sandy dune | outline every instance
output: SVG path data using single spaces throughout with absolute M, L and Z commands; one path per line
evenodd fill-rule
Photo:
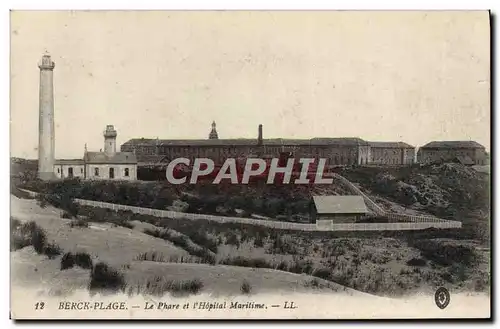
M 299 292 L 312 291 L 337 292 L 345 294 L 357 294 L 370 296 L 328 281 L 316 279 L 320 287 L 312 287 L 308 284 L 315 278 L 309 276 L 268 269 L 259 269 L 231 266 L 196 264 L 185 264 L 142 261 L 136 260 L 139 253 L 157 251 L 167 260 L 172 256 L 188 256 L 187 252 L 164 240 L 152 237 L 141 232 L 142 228 L 129 229 L 100 223 L 91 224 L 89 228 L 70 228 L 67 219 L 60 218 L 60 211 L 52 207 L 40 208 L 34 200 L 19 199 L 11 195 L 11 215 L 22 221 L 34 220 L 46 231 L 50 242 L 54 241 L 65 251 L 81 250 L 90 253 L 95 261 L 104 261 L 123 272 L 128 285 L 133 287 L 143 284 L 156 277 L 160 277 L 164 280 L 185 280 L 200 279 L 203 283 L 203 291 L 215 295 L 241 294 L 241 286 L 244 280 L 250 284 L 254 293 L 273 291 L 295 291 Z M 31 287 L 42 293 L 53 295 L 66 295 L 79 288 L 84 288 L 88 286 L 90 270 L 76 268 L 60 271 L 60 256 L 52 260 L 37 254 L 31 246 L 11 253 L 11 268 L 12 284 L 16 286 Z

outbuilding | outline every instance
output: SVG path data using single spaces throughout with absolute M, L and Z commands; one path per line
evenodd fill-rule
M 353 223 L 358 219 L 369 214 L 369 211 L 362 197 L 355 195 L 339 196 L 341 195 L 329 195 L 327 196 L 313 196 L 311 204 L 311 222 L 320 224 L 321 222 L 346 223 Z

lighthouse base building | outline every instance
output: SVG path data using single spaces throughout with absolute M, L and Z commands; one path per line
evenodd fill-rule
M 85 150 L 84 155 L 82 159 L 61 159 L 55 160 L 54 171 L 55 176 L 60 179 L 75 178 L 98 180 L 137 180 L 137 160 L 134 152 L 116 152 L 116 132 L 113 125 L 108 125 L 104 133 L 105 141 L 105 145 L 104 152 L 89 152 Z

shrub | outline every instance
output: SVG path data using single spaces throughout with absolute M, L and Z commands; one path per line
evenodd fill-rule
M 419 258 L 413 258 L 409 260 L 405 263 L 409 266 L 425 266 L 427 265 L 427 261 L 425 259 Z
M 319 282 L 316 278 L 306 282 L 305 285 L 307 287 L 318 288 L 320 287 L 320 283 Z
M 245 282 L 244 280 L 240 288 L 240 289 L 243 294 L 250 294 L 250 293 L 252 289 L 251 285 L 245 280 Z
M 93 263 L 91 257 L 88 253 L 80 252 L 79 252 L 75 254 L 75 261 L 76 265 L 82 268 L 87 269 L 92 269 L 93 265 Z
M 269 247 L 266 251 L 266 253 L 273 254 L 289 254 L 294 255 L 298 254 L 298 249 L 295 244 L 291 241 L 287 241 L 282 238 L 278 236 L 274 238 L 272 246 Z
M 89 290 L 107 290 L 115 292 L 124 291 L 126 286 L 123 274 L 116 270 L 110 267 L 106 263 L 100 262 L 96 264 L 91 273 L 91 278 L 89 286 Z
M 127 221 L 121 221 L 123 222 L 116 223 L 116 225 L 131 229 L 132 229 L 136 226 L 135 225 Z
M 259 235 L 257 235 L 254 240 L 254 247 L 259 248 L 260 248 L 264 247 L 264 243 L 263 238 Z
M 32 245 L 35 251 L 39 254 L 43 254 L 51 258 L 61 254 L 61 248 L 57 244 L 53 243 L 47 243 L 47 239 L 45 231 L 37 225 L 34 221 L 31 221 L 21 225 L 18 221 L 13 223 L 13 228 L 11 240 L 11 250 L 15 250 L 23 248 L 27 246 Z
M 27 224 L 23 224 L 18 220 L 11 217 L 11 231 L 10 248 L 11 252 L 31 245 L 31 231 L 25 229 Z
M 282 261 L 277 265 L 276 269 L 279 270 L 284 271 L 288 271 L 288 263 L 286 261 Z
M 201 232 L 195 232 L 191 234 L 187 234 L 187 235 L 193 242 L 210 250 L 215 253 L 217 253 L 217 242 L 209 238 L 205 233 Z
M 75 262 L 74 263 L 74 258 L 72 253 L 68 252 L 66 253 L 65 253 L 61 259 L 61 264 L 60 269 L 63 270 L 73 267 Z
M 70 252 L 66 252 L 61 259 L 61 270 L 74 267 L 74 266 L 78 266 L 85 269 L 92 269 L 93 265 L 93 263 L 91 257 L 88 253 L 83 252 L 79 252 L 74 254 Z
M 54 243 L 50 243 L 45 246 L 43 253 L 49 257 L 49 259 L 50 259 L 54 258 L 62 253 L 62 249 L 56 244 Z
M 226 239 L 225 244 L 230 245 L 234 245 L 238 247 L 240 246 L 240 241 L 238 237 L 235 233 L 231 232 L 228 232 L 226 235 Z
M 40 194 L 37 199 L 42 202 L 46 202 L 57 208 L 64 210 L 71 218 L 77 216 L 79 212 L 79 205 L 75 203 L 72 197 L 65 191 L 62 192 L 45 194 L 45 195 Z
M 87 228 L 89 227 L 89 223 L 86 221 L 82 219 L 77 219 L 79 220 L 74 220 L 70 222 L 70 227 L 78 227 Z
M 65 211 L 61 214 L 61 218 L 70 219 L 74 217 L 66 211 Z
M 11 228 L 11 232 L 16 229 L 20 227 L 21 225 L 22 227 L 22 222 L 17 219 L 11 216 L 10 218 Z
M 152 229 L 146 228 L 143 230 L 143 234 L 144 233 L 157 238 L 161 238 L 161 231 L 158 229 Z
M 466 265 L 471 265 L 477 260 L 477 256 L 475 252 L 471 247 L 462 245 L 457 245 L 443 244 L 439 241 L 427 240 L 419 240 L 415 241 L 412 241 L 411 245 L 421 251 L 421 255 L 437 264 L 444 266 L 449 266 L 455 263 Z
M 165 257 L 164 259 L 163 253 L 155 251 L 150 251 L 152 252 L 144 252 L 140 254 L 137 256 L 137 260 L 142 261 L 164 262 L 165 262 Z
M 39 227 L 35 224 L 35 226 L 32 231 L 31 238 L 31 243 L 38 254 L 42 254 L 44 251 L 45 247 L 47 243 L 47 240 L 45 232 Z
M 192 294 L 197 294 L 203 287 L 202 281 L 198 279 L 178 281 L 176 280 L 165 280 L 164 277 L 159 276 L 155 276 L 147 279 L 147 281 L 143 284 L 138 284 L 136 287 L 130 286 L 128 290 L 128 294 L 129 296 L 133 295 L 135 289 L 137 294 L 141 294 L 152 295 L 158 297 L 162 297 L 166 292 L 170 292 L 174 296 L 180 296 Z
M 172 230 L 166 230 L 161 233 L 161 238 L 171 242 L 175 245 L 187 251 L 191 255 L 195 256 L 200 257 L 201 262 L 213 265 L 217 262 L 215 257 L 209 249 L 195 245 L 190 244 L 189 238 L 183 235 L 173 235 Z
M 302 273 L 311 274 L 313 270 L 313 265 L 312 261 L 308 260 L 306 261 L 302 261 L 298 260 L 300 261 L 295 261 L 288 269 L 289 272 L 300 274 Z
M 221 264 L 226 265 L 239 266 L 243 267 L 260 268 L 273 268 L 271 264 L 264 259 L 259 258 L 257 259 L 247 258 L 240 256 L 236 256 L 238 257 L 231 258 L 227 258 L 223 260 L 220 261 Z
M 43 194 L 39 194 L 34 198 L 37 200 L 37 204 L 42 208 L 46 208 L 46 207 L 48 204 L 47 200 Z
M 326 268 L 321 268 L 316 270 L 311 274 L 314 276 L 323 279 L 327 280 L 331 280 L 332 275 L 331 270 L 330 270 Z

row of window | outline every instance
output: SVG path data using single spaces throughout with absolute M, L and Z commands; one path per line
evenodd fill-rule
M 114 178 L 115 176 L 115 168 L 111 167 L 110 169 L 109 167 L 109 178 Z M 73 177 L 74 175 L 73 167 L 68 167 L 68 177 Z M 96 177 L 100 176 L 100 168 L 94 168 L 94 176 Z M 129 170 L 129 168 L 124 168 L 124 177 L 129 177 L 130 173 Z M 61 173 L 61 169 L 59 168 L 57 168 L 57 173 L 59 174 Z M 81 174 L 83 174 L 83 168 L 81 168 Z
M 115 168 L 111 167 L 110 169 L 109 167 L 109 178 L 111 178 L 111 179 L 115 177 Z M 100 173 L 100 172 L 99 168 L 94 168 L 94 176 L 98 177 Z M 124 177 L 129 177 L 129 168 L 124 168 Z

